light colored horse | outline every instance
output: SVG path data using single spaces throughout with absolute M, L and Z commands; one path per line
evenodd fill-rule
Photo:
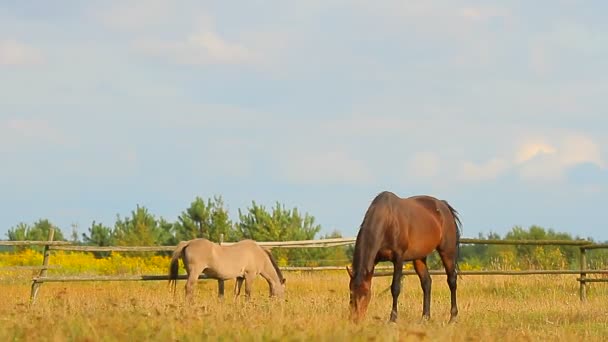
M 179 243 L 173 253 L 169 270 L 169 282 L 175 293 L 179 264 L 179 258 L 182 258 L 188 277 L 185 287 L 186 298 L 191 301 L 194 287 L 201 273 L 220 281 L 232 279 L 236 279 L 234 292 L 235 296 L 239 296 L 243 281 L 245 281 L 245 296 L 250 297 L 253 282 L 259 274 L 268 282 L 271 297 L 275 296 L 279 297 L 283 295 L 285 290 L 285 280 L 271 253 L 252 240 L 243 240 L 231 245 L 220 245 L 205 239 L 195 239 L 187 241 L 183 241 Z

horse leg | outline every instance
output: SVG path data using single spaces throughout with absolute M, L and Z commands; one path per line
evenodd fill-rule
M 426 263 L 426 257 L 421 259 L 414 260 L 414 268 L 419 277 L 423 293 L 423 307 L 422 320 L 430 320 L 430 306 L 431 290 L 432 280 L 428 271 Z
M 221 300 L 224 296 L 224 289 L 225 285 L 224 280 L 220 279 L 218 279 L 218 296 Z
M 390 318 L 390 322 L 395 322 L 397 318 L 397 310 L 398 298 L 400 294 L 401 286 L 401 280 L 403 268 L 403 260 L 397 260 L 393 262 L 394 266 L 394 270 L 392 282 L 391 287 L 391 292 L 393 300 L 392 304 L 392 308 Z
M 455 322 L 458 313 L 456 293 L 457 287 L 457 283 L 456 262 L 455 264 L 456 257 L 455 252 L 450 253 L 442 251 L 439 251 L 440 256 L 446 272 L 447 277 L 447 281 L 450 291 L 451 299 L 451 303 L 450 318 L 449 323 Z
M 234 294 L 235 298 L 239 296 L 241 291 L 242 284 L 244 280 L 244 278 L 242 277 L 238 277 L 236 278 Z
M 191 303 L 193 300 L 193 294 L 194 288 L 197 283 L 200 274 L 204 271 L 205 267 L 196 265 L 189 265 L 188 274 L 188 278 L 185 287 L 185 292 L 186 300 Z
M 246 298 L 250 298 L 252 289 L 252 285 L 255 278 L 256 277 L 251 275 L 247 274 L 245 276 L 245 292 Z

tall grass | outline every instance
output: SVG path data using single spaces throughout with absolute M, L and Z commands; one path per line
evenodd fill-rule
M 573 276 L 528 276 L 522 277 L 486 276 L 466 276 L 459 279 L 459 323 L 448 325 L 449 311 L 449 292 L 444 276 L 434 276 L 430 322 L 419 323 L 422 307 L 422 296 L 417 276 L 404 276 L 402 293 L 399 303 L 399 317 L 396 324 L 387 323 L 392 299 L 388 290 L 391 277 L 381 277 L 373 279 L 373 297 L 365 321 L 358 326 L 348 322 L 348 277 L 346 272 L 286 272 L 287 292 L 284 300 L 268 299 L 268 285 L 260 278 L 256 279 L 251 300 L 231 298 L 230 291 L 234 283 L 230 280 L 226 285 L 226 299 L 217 300 L 217 282 L 208 280 L 200 281 L 197 287 L 194 306 L 184 304 L 183 291 L 184 280 L 177 283 L 179 291 L 175 297 L 170 294 L 166 282 L 107 282 L 47 283 L 42 286 L 36 306 L 29 306 L 29 283 L 26 277 L 10 282 L 5 273 L 0 283 L 0 341 L 178 341 L 227 340 L 263 341 L 270 340 L 305 341 L 315 340 L 338 341 L 346 340 L 365 341 L 371 340 L 392 341 L 447 340 L 486 341 L 573 340 L 600 341 L 608 339 L 608 284 L 590 284 L 587 303 L 581 303 L 578 298 L 578 284 Z

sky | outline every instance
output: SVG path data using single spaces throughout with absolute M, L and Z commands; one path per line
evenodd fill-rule
M 517 225 L 525 228 L 534 225 L 600 241 L 608 240 L 605 216 L 608 192 L 608 27 L 606 2 L 554 1 L 249 1 L 245 2 L 145 0 L 71 1 L 0 0 L 0 240 L 12 226 L 47 218 L 68 236 L 74 224 L 81 234 L 95 221 L 112 227 L 117 215 L 128 216 L 139 204 L 156 216 L 175 221 L 196 197 L 222 196 L 233 220 L 254 201 L 269 208 L 277 202 L 313 215 L 325 234 L 337 230 L 347 237 L 355 236 L 370 201 L 381 191 L 388 190 L 404 197 L 425 193 L 446 200 L 460 212 L 465 238 L 493 232 L 503 235 Z

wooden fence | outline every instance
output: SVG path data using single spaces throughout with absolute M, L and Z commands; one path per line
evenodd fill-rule
M 32 277 L 31 302 L 35 301 L 40 287 L 44 282 L 101 281 L 134 281 L 157 280 L 168 280 L 168 275 L 86 276 L 47 276 L 47 270 L 57 266 L 49 266 L 49 260 L 52 250 L 98 252 L 104 251 L 115 252 L 152 252 L 173 251 L 176 246 L 113 246 L 109 247 L 89 246 L 77 246 L 65 241 L 53 241 L 54 235 L 54 229 L 49 230 L 48 241 L 0 241 L 0 246 L 44 246 L 43 253 L 43 261 L 41 266 L 17 266 L 4 269 L 40 269 L 39 275 Z M 569 274 L 580 275 L 576 279 L 579 283 L 579 296 L 581 301 L 586 301 L 586 289 L 587 283 L 596 282 L 608 282 L 608 278 L 587 278 L 588 274 L 608 274 L 608 270 L 592 270 L 587 268 L 586 250 L 608 248 L 608 244 L 594 244 L 588 241 L 540 240 L 492 240 L 461 238 L 461 244 L 512 245 L 527 245 L 542 246 L 546 245 L 565 246 L 578 246 L 580 253 L 580 270 L 493 270 L 465 271 L 458 272 L 461 275 L 536 275 Z M 257 242 L 262 246 L 269 248 L 305 248 L 342 246 L 354 244 L 356 238 L 333 238 L 331 239 L 269 242 Z M 281 270 L 290 271 L 309 271 L 344 270 L 344 266 L 324 266 L 322 267 L 281 267 Z M 394 273 L 387 271 L 393 267 L 384 267 L 378 266 L 374 275 L 375 277 L 382 276 L 390 276 Z M 429 270 L 430 275 L 440 275 L 445 274 L 444 270 Z M 413 270 L 404 270 L 403 275 L 415 275 Z M 220 293 L 223 293 L 223 281 L 218 281 Z M 177 279 L 186 279 L 186 275 L 180 275 Z M 198 279 L 206 279 L 206 275 L 200 275 Z M 220 242 L 224 245 L 231 245 L 231 242 Z

